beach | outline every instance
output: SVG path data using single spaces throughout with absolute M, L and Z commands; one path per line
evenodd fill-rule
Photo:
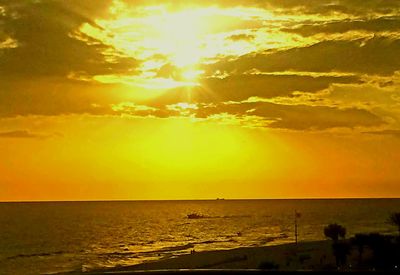
M 310 242 L 302 242 L 297 244 L 293 243 L 272 246 L 258 247 L 248 247 L 225 250 L 196 252 L 171 258 L 130 266 L 118 267 L 90 272 L 88 273 L 115 272 L 123 272 L 145 270 L 198 269 L 228 269 L 232 270 L 253 269 L 263 269 L 288 271 L 303 270 L 330 270 L 335 269 L 335 259 L 332 253 L 331 245 L 331 241 L 314 241 Z M 349 258 L 349 267 L 355 260 L 356 254 L 352 253 Z
M 2 226 L 0 230 L 0 274 L 53 274 L 69 272 L 90 272 L 96 270 L 146 270 L 180 268 L 206 268 L 211 269 L 231 268 L 238 269 L 259 268 L 261 264 L 270 269 L 279 266 L 279 270 L 291 270 L 317 268 L 326 268 L 330 265 L 336 266 L 331 247 L 324 235 L 324 227 L 335 221 L 347 229 L 346 239 L 358 233 L 378 232 L 384 234 L 397 235 L 396 228 L 386 222 L 388 215 L 400 208 L 400 200 L 232 200 L 214 201 L 101 202 L 29 203 L 0 204 L 0 219 Z M 293 208 L 303 214 L 298 221 L 299 245 L 295 246 L 293 214 Z M 199 213 L 207 217 L 196 219 L 187 219 L 187 213 Z M 357 255 L 356 247 L 352 252 Z

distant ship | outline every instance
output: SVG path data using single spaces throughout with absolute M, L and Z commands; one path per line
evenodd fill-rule
M 220 200 L 226 200 L 223 198 L 219 198 L 215 199 L 219 201 Z

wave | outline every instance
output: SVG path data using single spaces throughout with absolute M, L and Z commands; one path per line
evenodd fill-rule
M 290 238 L 288 237 L 290 236 L 285 233 L 281 233 L 277 236 L 269 236 L 263 237 L 259 239 L 261 245 L 265 245 L 265 244 L 273 242 L 279 240 L 286 239 Z
M 20 258 L 38 257 L 45 257 L 58 255 L 67 253 L 69 252 L 61 251 L 57 251 L 53 252 L 44 252 L 40 253 L 24 254 L 19 254 L 12 256 L 7 257 L 6 259 L 10 260 Z
M 237 242 L 238 241 L 231 239 L 229 239 L 225 240 L 209 240 L 198 242 L 191 243 L 195 245 L 196 244 L 206 244 L 221 243 L 233 242 Z
M 106 254 L 108 256 L 123 257 L 127 257 L 134 258 L 138 257 L 137 252 L 111 252 Z
M 145 254 L 160 253 L 171 252 L 183 250 L 189 249 L 194 247 L 194 245 L 193 243 L 189 243 L 187 244 L 175 246 L 165 247 L 155 250 L 145 252 L 141 252 L 138 254 Z
M 233 218 L 250 218 L 253 216 L 251 215 L 229 215 L 225 216 L 221 216 L 220 218 L 228 219 Z
M 214 216 L 204 215 L 196 214 L 196 216 L 189 214 L 187 217 L 187 218 L 192 219 L 226 219 L 243 218 L 250 218 L 253 216 L 251 215 L 230 215 L 218 216 Z

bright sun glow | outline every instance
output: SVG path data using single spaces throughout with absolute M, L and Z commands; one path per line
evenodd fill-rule
M 139 68 L 142 74 L 137 77 L 129 77 L 135 85 L 144 86 L 135 80 L 141 78 L 141 83 L 146 82 L 146 87 L 161 88 L 167 89 L 172 87 L 197 85 L 204 72 L 200 68 L 201 64 L 213 62 L 221 56 L 238 55 L 246 54 L 255 50 L 254 42 L 243 40 L 234 40 L 229 37 L 244 33 L 231 30 L 242 20 L 248 21 L 261 16 L 268 16 L 255 9 L 238 8 L 222 9 L 217 7 L 199 8 L 194 7 L 176 10 L 172 10 L 165 5 L 143 8 L 133 11 L 125 11 L 121 8 L 112 19 L 96 20 L 97 27 L 87 23 L 81 26 L 78 32 L 74 34 L 76 38 L 84 40 L 90 37 L 100 40 L 105 44 L 112 45 L 118 52 L 141 61 Z M 126 83 L 127 76 L 116 76 L 113 81 Z M 160 76 L 160 69 L 169 66 L 169 71 Z M 105 79 L 97 76 L 97 81 Z M 266 44 L 259 40 L 259 44 Z
M 165 12 L 160 15 L 148 17 L 144 19 L 148 26 L 154 29 L 155 33 L 154 37 L 149 37 L 144 43 L 150 48 L 155 47 L 162 53 L 168 56 L 171 62 L 176 66 L 181 68 L 187 66 L 197 64 L 202 54 L 199 43 L 201 40 L 200 35 L 204 27 L 201 16 L 197 13 L 192 11 L 184 11 L 186 12 L 172 13 L 167 13 Z

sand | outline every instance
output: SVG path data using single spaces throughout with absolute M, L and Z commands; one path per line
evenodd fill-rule
M 333 255 L 330 241 L 315 241 L 313 242 L 302 242 L 296 245 L 295 243 L 272 246 L 244 248 L 238 248 L 229 250 L 225 250 L 198 252 L 191 254 L 183 255 L 172 258 L 130 266 L 112 268 L 107 270 L 107 272 L 121 271 L 152 270 L 181 269 L 260 269 L 283 270 L 287 271 L 302 270 L 335 270 L 335 259 Z M 350 255 L 349 266 L 355 261 L 356 255 Z

